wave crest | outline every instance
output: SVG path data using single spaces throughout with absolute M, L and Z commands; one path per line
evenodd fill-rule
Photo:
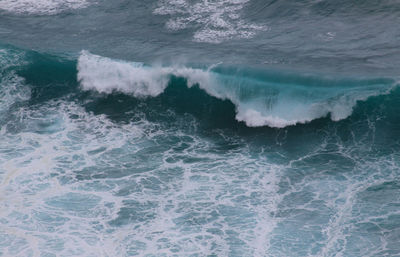
M 86 51 L 82 51 L 78 61 L 78 80 L 81 84 L 84 90 L 95 90 L 101 93 L 111 93 L 114 91 L 130 94 L 136 97 L 155 97 L 162 93 L 168 85 L 171 75 L 187 78 L 189 87 L 195 84 L 205 84 L 209 79 L 208 73 L 199 69 L 183 68 L 157 67 L 152 67 L 144 65 L 143 63 L 133 62 L 118 61 L 92 54 Z

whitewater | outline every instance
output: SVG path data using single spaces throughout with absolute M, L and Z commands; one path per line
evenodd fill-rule
M 399 33 L 400 6 L 394 1 L 329 1 L 193 0 L 111 1 L 96 0 L 0 0 L 0 256 L 293 256 L 400 256 L 400 71 Z

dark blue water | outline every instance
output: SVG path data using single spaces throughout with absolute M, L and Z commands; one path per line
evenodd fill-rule
M 400 256 L 400 70 L 400 5 L 395 1 L 344 1 L 172 0 L 168 1 L 0 0 L 0 256 Z

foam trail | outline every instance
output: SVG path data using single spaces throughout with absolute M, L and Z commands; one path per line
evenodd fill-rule
M 303 124 L 329 115 L 333 121 L 338 121 L 349 117 L 358 101 L 363 101 L 372 96 L 389 93 L 395 82 L 378 81 L 374 82 L 366 81 L 358 81 L 342 82 L 335 86 L 328 86 L 337 82 L 321 79 L 316 81 L 320 86 L 308 86 L 299 76 L 299 82 L 271 81 L 232 74 L 219 73 L 210 69 L 206 70 L 183 67 L 153 67 L 138 63 L 115 60 L 91 54 L 86 51 L 82 51 L 78 61 L 78 78 L 84 90 L 95 90 L 101 93 L 111 93 L 116 91 L 132 95 L 136 97 L 154 97 L 163 93 L 170 81 L 171 76 L 186 78 L 188 88 L 197 85 L 211 96 L 221 99 L 229 99 L 236 107 L 236 119 L 251 127 L 267 126 L 279 128 L 299 124 Z

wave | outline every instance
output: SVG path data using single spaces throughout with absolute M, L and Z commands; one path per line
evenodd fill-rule
M 168 86 L 172 87 L 171 78 L 176 77 L 185 79 L 188 88 L 197 86 L 211 96 L 223 100 L 230 100 L 236 107 L 236 120 L 243 122 L 250 127 L 268 126 L 278 128 L 299 124 L 304 124 L 316 119 L 329 116 L 333 121 L 338 121 L 349 117 L 358 101 L 364 101 L 370 97 L 389 93 L 396 85 L 396 81 L 392 79 L 343 79 L 331 77 L 324 78 L 311 75 L 295 75 L 266 72 L 251 72 L 231 69 L 217 66 L 206 69 L 202 69 L 183 67 L 175 67 L 149 66 L 142 63 L 121 61 L 95 55 L 83 50 L 79 56 L 77 66 L 78 72 L 77 76 L 83 90 L 92 90 L 108 94 L 115 92 L 119 92 L 132 95 L 139 98 L 155 97 L 163 93 Z

